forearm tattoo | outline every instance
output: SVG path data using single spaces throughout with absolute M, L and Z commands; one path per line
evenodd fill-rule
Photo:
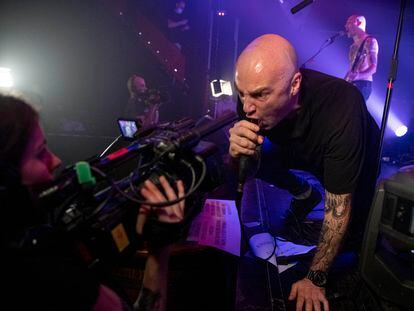
M 311 269 L 314 270 L 320 270 L 327 271 L 338 251 L 339 247 L 344 236 L 349 222 L 351 209 L 351 201 L 352 197 L 351 194 L 344 194 L 338 195 L 330 193 L 326 190 L 325 203 L 325 208 L 324 219 L 321 231 L 318 245 L 316 253 L 313 259 Z
M 344 217 L 349 213 L 350 209 L 351 199 L 351 195 L 347 194 L 343 195 L 338 195 L 332 194 L 326 191 L 325 204 L 325 214 L 332 212 L 333 219 L 334 218 L 340 218 Z
M 154 292 L 150 289 L 143 287 L 142 288 L 138 298 L 134 305 L 134 310 L 137 311 L 155 311 L 160 309 L 160 304 L 161 294 L 158 292 Z

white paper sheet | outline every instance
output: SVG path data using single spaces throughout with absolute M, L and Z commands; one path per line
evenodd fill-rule
M 234 201 L 226 200 L 219 200 L 207 199 L 201 213 L 196 217 L 191 226 L 187 240 L 198 242 L 197 244 L 211 246 L 235 255 L 240 257 L 240 240 L 241 236 L 240 231 L 240 226 L 237 209 Z
M 279 274 L 294 266 L 298 262 L 293 262 L 286 265 L 277 264 L 277 257 L 284 256 L 288 257 L 289 256 L 298 255 L 307 253 L 316 247 L 315 245 L 311 246 L 300 245 L 292 242 L 283 240 L 277 237 L 276 239 L 267 232 L 263 232 L 252 236 L 249 241 L 251 251 L 249 255 L 258 257 L 262 259 L 268 259 L 267 261 L 272 264 L 278 268 Z M 273 251 L 276 253 L 271 256 Z M 278 245 L 275 248 L 275 243 Z
M 282 256 L 287 257 L 295 255 L 299 255 L 308 253 L 310 251 L 316 247 L 317 246 L 313 245 L 309 246 L 296 244 L 292 242 L 284 240 L 278 237 L 276 237 L 276 241 L 277 245 L 276 254 L 277 258 Z

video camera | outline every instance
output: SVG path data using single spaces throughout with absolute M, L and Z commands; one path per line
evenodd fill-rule
M 144 204 L 157 208 L 170 205 L 184 199 L 186 203 L 184 220 L 178 224 L 163 224 L 149 217 L 144 228 L 143 238 L 156 245 L 168 244 L 179 238 L 189 225 L 192 219 L 200 210 L 202 206 L 201 200 L 205 195 L 223 182 L 223 171 L 221 158 L 217 153 L 217 147 L 213 143 L 201 140 L 206 136 L 237 120 L 237 115 L 233 112 L 229 112 L 198 127 L 192 119 L 186 118 L 148 128 L 141 128 L 127 140 L 123 141 L 125 145 L 109 153 L 96 156 L 68 167 L 50 184 L 38 191 L 39 205 L 44 209 L 51 225 L 70 233 L 81 244 L 81 249 L 88 253 L 84 256 L 92 262 L 105 257 L 123 257 L 136 250 L 139 241 L 135 228 L 139 205 Z M 148 179 L 158 185 L 158 177 L 164 175 L 173 187 L 178 179 L 183 180 L 185 187 L 185 196 L 178 200 L 155 204 L 144 201 L 139 191 L 143 183 Z

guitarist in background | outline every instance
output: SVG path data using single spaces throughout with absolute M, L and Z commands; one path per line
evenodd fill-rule
M 364 16 L 352 15 L 348 19 L 345 25 L 346 32 L 348 37 L 353 39 L 353 43 L 350 47 L 349 52 L 349 59 L 350 65 L 349 70 L 345 76 L 345 80 L 355 85 L 361 92 L 366 102 L 371 94 L 373 77 L 376 71 L 379 46 L 377 40 L 372 36 L 366 33 L 366 20 Z

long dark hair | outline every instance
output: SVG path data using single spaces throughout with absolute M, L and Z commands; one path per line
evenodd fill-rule
M 0 94 L 0 204 L 2 212 L 0 219 L 0 230 L 1 234 L 0 243 L 2 246 L 20 242 L 22 238 L 22 232 L 25 232 L 25 228 L 41 221 L 41 216 L 39 211 L 35 208 L 35 203 L 29 189 L 21 184 L 20 168 L 23 157 L 34 127 L 39 118 L 35 109 L 23 100 L 12 96 L 4 95 Z
M 3 165 L 8 165 L 19 170 L 25 150 L 30 138 L 30 134 L 39 118 L 37 111 L 23 100 L 12 96 L 4 95 L 0 94 L 0 162 Z

